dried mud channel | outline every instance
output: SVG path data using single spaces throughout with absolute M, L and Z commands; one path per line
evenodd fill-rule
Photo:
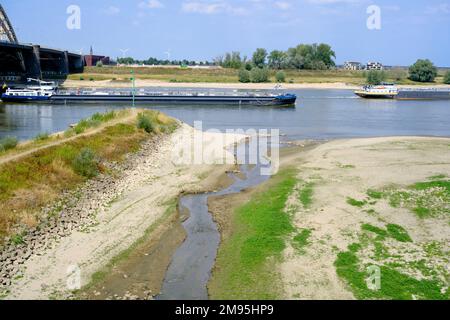
M 209 298 L 207 287 L 215 261 L 221 237 L 218 227 L 208 207 L 208 199 L 212 196 L 222 196 L 239 193 L 246 189 L 256 186 L 267 180 L 270 176 L 261 175 L 262 164 L 248 165 L 239 165 L 239 171 L 227 174 L 233 181 L 231 185 L 217 192 L 211 192 L 203 194 L 187 195 L 180 198 L 179 207 L 189 213 L 189 218 L 182 224 L 187 234 L 186 239 L 174 254 L 166 274 L 160 295 L 155 298 L 161 300 L 204 300 Z M 237 154 L 249 155 L 248 144 L 242 144 L 236 149 Z

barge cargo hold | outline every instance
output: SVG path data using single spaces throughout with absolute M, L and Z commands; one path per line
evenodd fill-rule
M 399 100 L 450 100 L 450 89 L 400 89 L 397 96 L 395 98 Z
M 385 99 L 408 100 L 450 100 L 450 88 L 404 88 L 398 89 L 395 84 L 389 83 L 384 83 L 374 86 L 370 85 L 364 87 L 360 90 L 355 91 L 355 94 L 363 98 L 374 99 Z
M 213 105 L 217 104 L 228 105 L 242 105 L 265 106 L 290 106 L 295 105 L 297 96 L 292 94 L 270 95 L 222 95 L 200 94 L 183 95 L 171 94 L 139 94 L 134 96 L 130 94 L 97 94 L 56 94 L 50 97 L 49 101 L 56 103 L 87 103 L 106 102 L 131 103 L 129 102 L 152 104 L 202 104 Z

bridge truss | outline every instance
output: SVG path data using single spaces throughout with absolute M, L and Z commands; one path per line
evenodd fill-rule
M 4 41 L 14 43 L 18 43 L 18 40 L 14 30 L 6 13 L 1 4 L 0 5 L 0 41 Z

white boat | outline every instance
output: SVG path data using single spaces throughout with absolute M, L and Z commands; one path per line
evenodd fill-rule
M 55 94 L 56 88 L 55 83 L 51 82 L 47 82 L 35 79 L 28 79 L 28 83 L 34 81 L 38 83 L 38 85 L 30 85 L 25 88 L 21 89 L 14 89 L 8 88 L 1 96 L 1 100 L 4 102 L 19 102 L 40 101 L 44 101 L 48 100 Z
M 355 93 L 357 95 L 364 98 L 382 98 L 386 99 L 387 98 L 392 99 L 396 97 L 399 93 L 399 89 L 397 88 L 395 84 L 389 83 L 383 83 L 379 85 L 369 85 L 365 86 L 360 90 L 356 90 Z

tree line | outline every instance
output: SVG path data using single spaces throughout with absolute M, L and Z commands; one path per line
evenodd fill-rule
M 326 70 L 335 67 L 335 61 L 336 55 L 329 44 L 320 43 L 322 44 L 301 44 L 286 51 L 274 50 L 269 53 L 265 48 L 257 48 L 250 59 L 246 56 L 242 57 L 240 52 L 236 51 L 230 52 L 216 58 L 215 63 L 225 68 L 244 69 L 249 71 L 254 67 L 276 69 L 276 70 L 287 69 Z
M 144 60 L 138 60 L 131 57 L 127 57 L 123 58 L 117 58 L 117 64 L 134 65 L 162 65 L 167 66 L 165 65 L 194 66 L 211 66 L 215 64 L 214 62 L 204 61 L 199 62 L 185 59 L 181 60 L 173 60 L 163 59 L 163 60 L 156 58 L 152 57 L 148 59 Z

